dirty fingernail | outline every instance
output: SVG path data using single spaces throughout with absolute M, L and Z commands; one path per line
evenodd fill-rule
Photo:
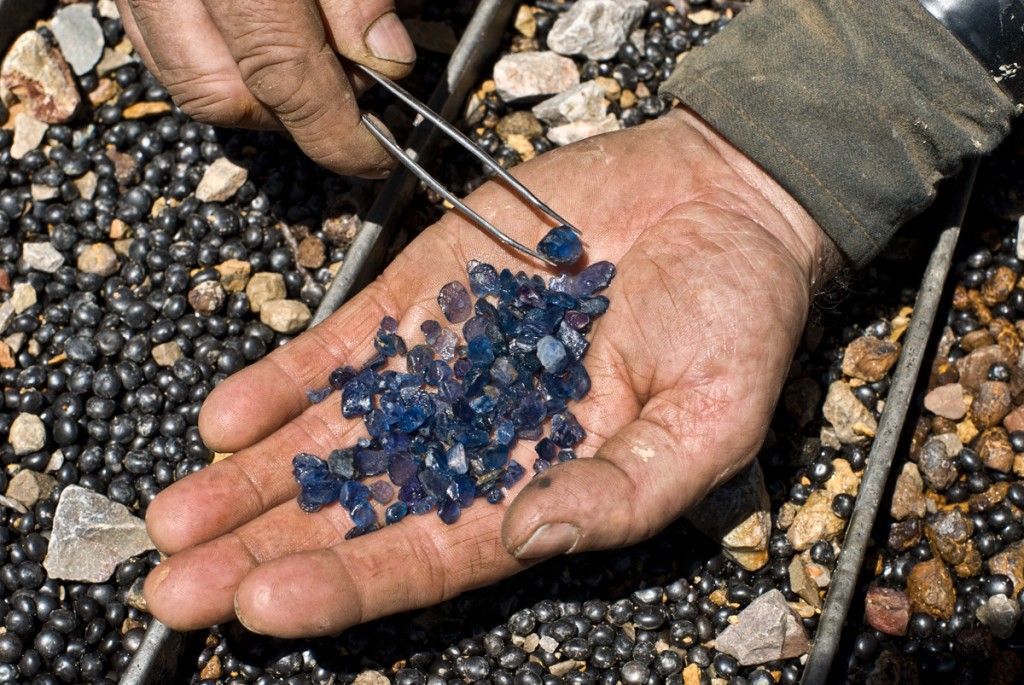
M 234 598 L 234 610 L 239 623 L 249 631 L 258 635 L 264 635 L 265 633 L 258 628 L 250 624 L 240 610 L 237 592 Z
M 373 55 L 379 59 L 405 64 L 412 63 L 416 58 L 416 51 L 399 17 L 393 12 L 387 12 L 378 18 L 371 26 L 365 35 L 365 42 L 367 47 Z
M 576 526 L 566 523 L 543 524 L 531 535 L 527 541 L 516 549 L 512 554 L 518 559 L 531 559 L 544 558 L 571 552 L 578 542 L 581 534 Z

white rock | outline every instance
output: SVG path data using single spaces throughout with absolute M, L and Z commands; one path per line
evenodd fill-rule
M 495 86 L 499 96 L 508 103 L 534 99 L 559 93 L 579 84 L 579 73 L 575 64 L 571 59 L 549 51 L 513 53 L 501 58 L 494 67 Z
M 248 173 L 246 169 L 235 164 L 226 158 L 220 157 L 208 167 L 196 189 L 195 194 L 196 198 L 203 202 L 222 202 L 228 200 L 246 182 Z
M 556 126 L 582 120 L 597 121 L 603 119 L 607 114 L 607 105 L 604 88 L 594 81 L 587 81 L 571 88 L 562 93 L 540 103 L 532 109 L 533 115 L 552 126 Z
M 562 146 L 600 134 L 619 130 L 620 126 L 618 119 L 613 114 L 608 114 L 603 119 L 596 121 L 578 121 L 550 128 L 546 137 L 554 144 Z
M 27 283 L 18 283 L 13 289 L 10 300 L 16 314 L 20 314 L 37 302 L 37 294 L 33 286 Z
M 21 112 L 14 119 L 14 135 L 11 148 L 11 156 L 15 159 L 20 159 L 28 152 L 37 148 L 42 141 L 48 128 L 48 124 L 35 118 L 26 112 Z
M 40 418 L 33 414 L 21 413 L 12 422 L 9 432 L 9 440 L 15 454 L 19 456 L 37 451 L 43 448 L 46 442 L 46 431 L 45 426 Z
M 263 302 L 260 314 L 261 321 L 275 331 L 286 334 L 293 334 L 304 330 L 311 320 L 312 315 L 308 307 L 303 303 L 295 300 L 280 299 Z
M 620 45 L 627 40 L 640 21 L 648 7 L 648 0 L 578 0 L 568 10 L 560 15 L 551 28 L 547 40 L 550 49 L 562 55 L 584 55 L 591 60 L 604 60 L 615 56 Z
M 104 43 L 103 33 L 98 21 L 93 16 L 91 2 L 66 6 L 58 10 L 52 22 L 51 27 L 66 60 L 78 76 L 88 72 L 96 65 L 103 53 Z
M 808 653 L 810 644 L 799 618 L 787 602 L 784 595 L 778 589 L 772 589 L 757 598 L 738 614 L 738 622 L 725 629 L 715 640 L 715 648 L 737 659 L 741 665 L 754 665 L 776 660 L 793 658 Z
M 49 242 L 36 242 L 22 244 L 22 255 L 19 264 L 44 273 L 53 273 L 64 264 L 64 256 Z

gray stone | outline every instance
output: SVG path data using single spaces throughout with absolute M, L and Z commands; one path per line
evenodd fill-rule
M 939 386 L 928 392 L 924 398 L 924 408 L 939 416 L 955 421 L 961 420 L 967 413 L 963 386 L 957 382 Z
M 552 126 L 567 124 L 576 121 L 594 121 L 603 119 L 607 114 L 607 105 L 604 88 L 594 81 L 587 81 L 542 102 L 532 108 L 532 112 L 536 117 Z
M 195 194 L 196 198 L 203 202 L 222 202 L 228 200 L 247 180 L 247 169 L 235 164 L 226 158 L 220 157 L 208 167 L 196 189 Z
M 723 552 L 747 570 L 754 571 L 764 566 L 768 560 L 768 544 L 771 533 L 771 506 L 760 464 L 755 460 L 741 472 L 712 492 L 685 515 L 696 528 L 723 547 Z
M 43 564 L 50 578 L 93 583 L 103 582 L 109 578 L 118 564 L 132 557 L 155 548 L 146 531 L 144 521 L 131 513 L 126 507 L 83 487 L 71 485 L 62 492 L 55 512 L 51 540 Z
M 47 273 L 53 273 L 64 264 L 64 256 L 49 242 L 36 242 L 22 244 L 22 253 L 19 263 L 31 269 Z
M 858 400 L 849 386 L 844 381 L 835 381 L 830 385 L 823 409 L 824 416 L 832 425 L 839 440 L 844 444 L 855 444 L 864 442 L 866 438 L 873 437 L 877 427 L 877 421 L 869 410 Z
M 806 567 L 800 555 L 794 555 L 790 563 L 789 570 L 789 577 L 792 591 L 809 604 L 816 609 L 820 609 L 822 605 L 818 585 L 813 578 L 809 575 Z
M 183 352 L 177 342 L 172 340 L 168 342 L 159 344 L 153 347 L 152 351 L 152 355 L 157 364 L 163 367 L 170 367 L 184 356 Z
M 28 510 L 21 502 L 3 495 L 0 495 L 0 507 L 12 509 L 23 514 L 27 512 Z
M 12 423 L 9 432 L 9 441 L 16 455 L 20 456 L 40 450 L 46 445 L 46 431 L 45 426 L 40 418 L 34 414 L 22 413 L 17 416 Z
M 976 612 L 976 618 L 983 624 L 987 626 L 994 636 L 1000 639 L 1006 639 L 1010 637 L 1021 617 L 1021 609 L 1018 602 L 1002 594 L 998 594 L 990 597 Z
M 16 315 L 16 312 L 13 304 L 9 300 L 4 302 L 0 303 L 0 334 L 4 333 L 10 325 Z
M 744 666 L 760 664 L 775 660 L 793 658 L 807 653 L 811 647 L 799 617 L 792 609 L 780 591 L 773 588 L 756 599 L 738 614 L 738 622 L 730 626 L 715 639 L 715 648 L 735 658 Z
M 648 0 L 578 0 L 569 10 L 560 15 L 550 30 L 547 41 L 551 50 L 564 55 L 583 55 L 592 60 L 609 59 L 615 55 L 621 43 L 625 42 L 639 23 L 648 7 Z
M 127 65 L 132 64 L 136 61 L 132 54 L 125 54 L 109 48 L 104 51 L 103 57 L 96 67 L 96 71 L 99 76 L 103 77 L 120 68 Z
M 4 59 L 0 72 L 0 83 L 14 94 L 32 116 L 47 123 L 64 123 L 72 118 L 81 101 L 75 80 L 61 54 L 36 31 L 27 31 L 17 38 Z
M 901 472 L 897 478 L 891 504 L 890 513 L 895 520 L 900 521 L 924 517 L 926 513 L 926 499 L 923 494 L 924 482 L 917 465 L 909 462 L 904 464 Z
M 550 51 L 511 53 L 498 61 L 494 67 L 494 77 L 497 93 L 507 104 L 527 100 L 533 100 L 559 93 L 579 84 L 579 72 L 573 60 Z
M 304 330 L 312 318 L 311 312 L 304 303 L 294 300 L 281 299 L 263 302 L 260 314 L 261 321 L 275 331 L 286 334 L 293 334 Z
M 30 307 L 37 303 L 37 294 L 33 286 L 28 283 L 20 283 L 14 286 L 10 299 L 11 304 L 14 308 L 16 314 L 20 314 Z
M 21 112 L 14 119 L 14 137 L 11 149 L 11 156 L 16 159 L 20 159 L 28 152 L 37 148 L 42 141 L 48 128 L 48 124 L 37 119 L 25 112 Z
M 551 142 L 559 146 L 563 146 L 600 134 L 619 130 L 620 124 L 617 118 L 612 114 L 608 114 L 603 119 L 595 121 L 576 121 L 549 129 L 547 137 Z
M 4 53 L 11 42 L 18 34 L 31 26 L 33 21 L 42 15 L 48 4 L 47 0 L 0 0 L 0 54 Z
M 57 484 L 53 477 L 27 469 L 23 469 L 13 476 L 6 491 L 5 496 L 21 503 L 27 508 L 32 508 L 41 500 L 48 498 L 52 493 Z
M 96 65 L 103 53 L 104 45 L 104 37 L 99 23 L 93 16 L 91 2 L 62 7 L 55 15 L 51 27 L 66 60 L 76 75 L 82 75 L 88 72 Z
M 933 439 L 929 439 L 923 446 L 918 456 L 918 468 L 926 484 L 935 491 L 942 491 L 949 487 L 960 476 L 956 465 L 948 454 L 945 442 Z

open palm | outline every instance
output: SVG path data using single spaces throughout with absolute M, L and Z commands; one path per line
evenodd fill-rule
M 305 390 L 322 386 L 330 371 L 343 364 L 360 364 L 373 356 L 372 340 L 383 315 L 399 320 L 399 334 L 415 345 L 422 320 L 441 318 L 435 296 L 443 283 L 465 279 L 466 262 L 473 258 L 503 268 L 544 273 L 543 265 L 525 262 L 456 215 L 448 215 L 413 242 L 376 281 L 325 322 L 219 386 L 202 409 L 201 432 L 211 448 L 236 454 L 169 487 L 150 505 L 146 523 L 159 549 L 172 555 L 147 579 L 146 594 L 153 613 L 174 628 L 197 628 L 237 617 L 254 631 L 288 637 L 330 634 L 376 617 L 437 602 L 507 576 L 553 554 L 627 545 L 653 535 L 748 461 L 760 446 L 805 318 L 828 241 L 806 213 L 764 173 L 691 114 L 678 109 L 656 122 L 563 148 L 516 168 L 517 176 L 584 231 L 585 260 L 615 262 L 619 273 L 607 292 L 611 309 L 594 325 L 586 364 L 593 383 L 590 395 L 572 408 L 589 437 L 575 449 L 582 459 L 558 465 L 515 488 L 501 505 L 477 502 L 451 527 L 434 516 L 415 516 L 361 538 L 343 539 L 352 523 L 346 510 L 334 505 L 310 516 L 298 508 L 290 461 L 298 451 L 325 456 L 366 434 L 361 420 L 343 420 L 336 399 L 310 406 Z M 476 210 L 526 244 L 534 244 L 551 227 L 499 185 L 487 184 L 468 199 Z M 534 459 L 532 444 L 518 444 L 511 456 L 528 467 Z

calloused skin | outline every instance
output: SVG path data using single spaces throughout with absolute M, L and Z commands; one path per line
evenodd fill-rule
M 384 615 L 432 604 L 509 576 L 550 555 L 630 545 L 656 533 L 749 461 L 761 445 L 806 317 L 812 292 L 825 278 L 835 249 L 806 212 L 762 171 L 694 115 L 679 108 L 653 123 L 591 139 L 544 155 L 514 169 L 517 176 L 583 229 L 587 260 L 615 262 L 619 273 L 608 290 L 611 308 L 594 326 L 586 363 L 594 385 L 590 395 L 572 408 L 589 435 L 577 450 L 581 458 L 522 481 L 500 506 L 478 501 L 451 527 L 430 513 L 349 541 L 342 538 L 352 524 L 343 508 L 332 505 L 311 516 L 298 509 L 290 459 L 299 451 L 325 455 L 365 434 L 361 421 L 341 418 L 337 394 L 311 407 L 305 389 L 322 386 L 331 369 L 372 357 L 372 339 L 384 314 L 400 320 L 399 334 L 412 343 L 422 340 L 418 325 L 427 318 L 442 320 L 436 299 L 440 286 L 464 276 L 469 258 L 532 273 L 552 272 L 507 250 L 452 212 L 413 241 L 377 280 L 326 321 L 220 385 L 205 402 L 199 427 L 210 448 L 236 454 L 167 488 L 148 508 L 147 527 L 158 548 L 172 555 L 151 573 L 144 590 L 153 613 L 171 627 L 190 630 L 236 617 L 253 631 L 287 637 L 331 634 Z M 551 227 L 498 184 L 488 183 L 468 198 L 475 210 L 532 245 Z M 532 444 L 518 444 L 512 456 L 529 468 L 535 457 Z
M 361 122 L 356 97 L 372 84 L 368 77 L 350 68 L 353 61 L 394 79 L 408 75 L 414 64 L 417 52 L 394 10 L 394 0 L 116 0 L 125 30 L 147 68 L 165 85 L 177 105 L 194 119 L 211 124 L 287 132 L 308 156 L 323 166 L 341 174 L 383 177 L 395 162 Z

